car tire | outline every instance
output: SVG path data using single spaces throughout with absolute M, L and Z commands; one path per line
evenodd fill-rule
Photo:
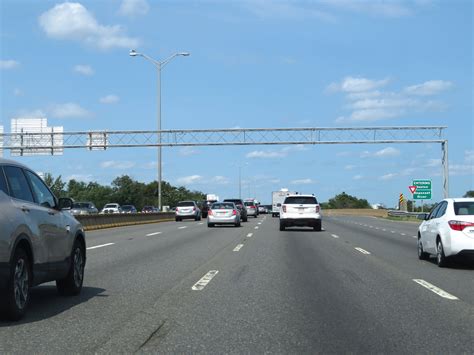
M 235 227 L 240 227 L 241 225 L 241 223 L 239 222 L 237 223 L 235 223 Z
M 285 231 L 285 224 L 280 221 L 280 225 L 279 230 L 281 231 Z
M 253 216 L 256 218 L 259 216 L 255 215 Z
M 181 218 L 176 217 L 175 220 L 177 222 L 181 221 Z
M 213 223 L 209 223 L 206 225 L 210 228 L 214 227 L 214 224 Z
M 420 236 L 418 239 L 417 248 L 418 256 L 419 260 L 428 260 L 429 258 L 429 254 L 425 252 L 424 251 L 423 247 Z
M 321 221 L 317 221 L 315 225 L 313 227 L 314 231 L 322 231 L 322 223 Z
M 440 267 L 445 267 L 448 265 L 448 261 L 446 255 L 445 257 L 444 248 L 441 240 L 439 239 L 437 242 L 437 252 L 436 257 L 437 265 Z
M 56 286 L 59 293 L 64 296 L 72 296 L 77 295 L 81 292 L 84 278 L 85 260 L 85 250 L 83 245 L 78 239 L 74 243 L 73 248 L 71 254 L 71 263 L 70 268 L 67 275 L 64 279 L 56 280 Z
M 248 217 L 244 217 L 246 218 L 242 218 L 243 223 L 244 222 L 247 222 L 248 221 Z
M 18 248 L 15 253 L 12 261 L 10 275 L 4 295 L 0 298 L 2 310 L 7 318 L 12 321 L 18 321 L 25 315 L 30 299 L 31 269 L 29 257 L 23 248 Z

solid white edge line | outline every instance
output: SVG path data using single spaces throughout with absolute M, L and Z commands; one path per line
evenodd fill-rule
M 244 245 L 245 244 L 238 244 L 233 250 L 234 252 L 238 252 Z
M 334 234 L 331 234 L 332 237 L 336 239 L 339 239 L 340 237 Z
M 152 236 L 161 234 L 163 232 L 156 232 L 148 234 L 145 236 Z
M 248 233 L 247 236 L 249 238 L 253 236 L 253 233 Z
M 112 245 L 116 244 L 114 243 L 105 243 L 107 244 L 98 245 L 86 248 L 86 250 L 90 250 L 99 248 Z
M 205 275 L 197 282 L 192 286 L 192 290 L 194 290 L 198 291 L 203 290 L 212 279 L 217 275 L 218 271 L 219 270 L 211 270 Z
M 453 300 L 460 300 L 457 297 L 441 289 L 422 279 L 413 279 L 413 281 L 417 283 L 423 287 L 446 299 Z
M 359 247 L 355 247 L 355 251 L 356 250 L 362 253 L 363 254 L 370 255 L 371 253 L 366 250 Z

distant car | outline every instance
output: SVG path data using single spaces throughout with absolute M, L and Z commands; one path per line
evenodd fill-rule
M 114 214 L 121 213 L 121 207 L 119 204 L 115 203 L 108 203 L 110 204 L 106 204 L 100 213 L 101 214 Z
M 259 214 L 265 214 L 267 213 L 267 209 L 262 205 L 260 205 L 259 204 L 258 209 Z
M 443 200 L 435 206 L 429 214 L 422 214 L 418 217 L 423 220 L 418 229 L 418 256 L 420 260 L 428 259 L 431 254 L 436 255 L 437 265 L 441 267 L 448 266 L 450 259 L 456 256 L 465 256 L 474 261 L 474 198 L 451 198 Z
M 214 203 L 218 201 L 212 200 L 203 200 L 200 205 L 202 217 L 205 218 L 207 218 L 208 211 L 211 206 Z
M 201 212 L 196 202 L 194 201 L 180 201 L 177 205 L 175 211 L 175 219 L 176 221 L 180 221 L 184 219 L 195 219 L 196 221 L 201 220 Z
M 121 206 L 121 213 L 133 214 L 137 213 L 137 210 L 135 206 L 131 205 L 125 205 Z
M 18 320 L 23 317 L 30 302 L 30 287 L 55 280 L 60 295 L 78 295 L 82 289 L 86 259 L 86 248 L 84 227 L 69 213 L 74 201 L 67 198 L 57 199 L 38 175 L 24 165 L 0 158 L 0 314 L 11 320 Z
M 241 221 L 243 222 L 247 222 L 248 218 L 247 211 L 245 207 L 244 202 L 242 199 L 224 199 L 223 203 L 224 202 L 233 202 L 239 210 L 241 215 Z
M 80 215 L 86 215 L 97 214 L 98 210 L 92 202 L 74 202 L 70 211 L 71 214 L 75 216 Z
M 258 217 L 258 208 L 256 204 L 252 201 L 245 201 L 244 204 L 247 212 L 247 216 L 252 216 L 256 218 Z
M 241 215 L 239 210 L 233 202 L 217 202 L 213 203 L 208 211 L 207 222 L 208 227 L 213 227 L 217 224 L 231 224 L 237 227 L 239 227 L 241 223 Z
M 158 211 L 154 206 L 144 206 L 142 210 L 142 213 L 154 213 Z
M 314 195 L 304 195 L 296 194 L 294 195 L 288 195 L 281 206 L 280 213 L 280 231 L 284 231 L 287 227 L 294 226 L 302 226 L 311 227 L 316 231 L 322 231 L 322 218 L 320 205 Z

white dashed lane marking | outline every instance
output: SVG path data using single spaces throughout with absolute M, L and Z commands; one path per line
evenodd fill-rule
M 368 255 L 372 254 L 371 253 L 359 247 L 355 247 L 355 251 L 356 250 L 362 253 L 363 254 Z
M 453 300 L 457 300 L 459 299 L 455 296 L 439 288 L 424 280 L 420 279 L 413 279 L 413 281 L 417 283 L 423 287 L 446 299 Z
M 256 225 L 254 229 L 259 229 L 258 225 L 257 227 Z
M 145 236 L 152 236 L 161 234 L 163 232 L 156 232 L 148 234 Z
M 336 239 L 339 239 L 339 236 L 335 235 L 336 234 L 331 234 L 332 237 Z
M 205 223 L 201 222 L 199 223 L 197 224 L 199 225 L 203 225 Z
M 234 252 L 238 252 L 244 245 L 245 244 L 238 244 L 233 250 Z
M 219 270 L 211 270 L 205 275 L 195 284 L 192 286 L 192 290 L 196 290 L 198 291 L 203 290 L 212 279 L 217 275 L 218 271 Z
M 108 246 L 116 244 L 114 243 L 107 243 L 105 244 L 99 245 L 91 247 L 85 248 L 88 250 L 90 250 L 99 248 Z
M 186 226 L 182 226 L 177 229 L 185 229 L 188 227 Z
M 253 236 L 253 233 L 248 233 L 247 236 L 249 238 Z

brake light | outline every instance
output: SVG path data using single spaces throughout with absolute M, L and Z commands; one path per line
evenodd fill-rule
M 256 207 L 251 205 L 250 207 L 251 209 L 255 209 Z
M 462 231 L 465 229 L 463 228 L 474 226 L 474 223 L 470 222 L 460 221 L 452 220 L 448 222 L 448 223 L 451 229 L 457 231 Z
M 286 206 L 286 205 L 284 205 L 283 204 L 282 209 L 285 214 L 287 209 Z
M 193 207 L 193 211 L 196 211 L 196 207 Z
M 315 209 L 317 214 L 318 213 L 320 212 L 320 207 L 318 204 Z
M 177 206 L 175 210 L 177 213 L 179 210 Z
M 235 210 L 233 210 L 232 213 L 233 215 L 237 215 L 237 211 Z
M 213 213 L 211 209 L 208 210 L 208 215 L 213 215 Z

